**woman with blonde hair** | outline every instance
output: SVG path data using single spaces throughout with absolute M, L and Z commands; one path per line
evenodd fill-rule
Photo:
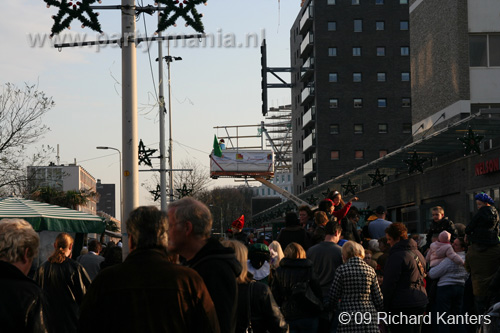
M 242 267 L 242 271 L 237 278 L 238 288 L 238 296 L 236 333 L 246 332 L 250 325 L 253 332 L 288 332 L 288 326 L 276 303 L 269 287 L 262 283 L 253 280 L 251 275 L 248 271 L 247 261 L 248 255 L 248 249 L 244 244 L 236 240 L 227 240 L 222 242 L 222 245 L 234 249 L 236 258 L 240 263 Z
M 79 312 L 79 307 L 86 292 L 91 282 L 87 273 L 81 264 L 69 258 L 71 254 L 73 246 L 73 238 L 67 233 L 60 233 L 56 238 L 54 245 L 54 251 L 45 263 L 43 263 L 36 272 L 34 279 L 42 288 L 45 292 L 53 313 L 58 313 L 58 319 L 53 321 L 54 332 L 76 332 Z
M 373 268 L 368 265 L 364 260 L 365 252 L 361 245 L 353 241 L 347 241 L 342 248 L 342 256 L 344 264 L 337 268 L 329 294 L 329 304 L 332 309 L 337 310 L 336 313 L 344 313 L 342 312 L 369 314 L 373 320 L 353 321 L 344 324 L 340 323 L 337 329 L 338 333 L 347 332 L 368 332 L 379 333 L 379 328 L 377 322 L 377 311 L 382 311 L 383 307 L 383 297 L 377 280 L 377 276 Z
M 290 332 L 316 332 L 319 324 L 319 318 L 322 308 L 322 292 L 317 278 L 314 273 L 312 261 L 306 258 L 306 253 L 303 247 L 299 243 L 292 242 L 285 248 L 284 257 L 281 261 L 272 280 L 272 292 L 286 319 L 290 326 Z
M 271 263 L 271 269 L 274 270 L 278 267 L 280 262 L 284 256 L 284 254 L 281 246 L 279 242 L 273 240 L 269 246 L 269 248 L 271 256 L 271 260 L 270 265 Z

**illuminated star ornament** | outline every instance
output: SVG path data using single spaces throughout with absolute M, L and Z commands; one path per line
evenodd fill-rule
M 353 184 L 352 184 L 350 179 L 348 179 L 348 181 L 346 185 L 341 185 L 344 190 L 344 195 L 348 195 L 350 192 L 353 195 L 355 195 L 355 192 L 358 186 L 359 185 Z
M 158 150 L 154 149 L 146 149 L 145 145 L 143 143 L 142 138 L 139 143 L 139 148 L 138 152 L 139 156 L 138 155 L 139 161 L 139 166 L 142 163 L 151 167 L 152 167 L 152 165 L 150 157 L 151 156 Z
M 463 143 L 464 147 L 464 155 L 468 155 L 473 151 L 478 152 L 476 153 L 481 154 L 481 151 L 479 145 L 484 136 L 480 136 L 475 134 L 470 126 L 467 133 L 463 138 L 457 138 Z
M 372 178 L 371 186 L 375 186 L 376 184 L 380 184 L 382 187 L 384 184 L 384 178 L 388 175 L 384 174 L 381 174 L 379 169 L 377 168 L 375 172 L 375 174 L 368 174 L 369 177 Z
M 420 158 L 417 153 L 418 152 L 414 151 L 411 158 L 409 159 L 404 160 L 404 161 L 408 166 L 408 173 L 411 174 L 415 172 L 416 171 L 423 173 L 423 165 L 427 160 L 427 158 Z
M 102 34 L 101 26 L 97 18 L 99 14 L 94 12 L 89 6 L 97 2 L 101 4 L 101 0 L 81 0 L 77 1 L 59 0 L 44 0 L 47 5 L 47 9 L 51 6 L 58 7 L 60 11 L 55 15 L 51 17 L 54 19 L 54 24 L 51 29 L 51 37 L 59 33 L 66 28 L 70 29 L 71 22 L 75 19 L 79 20 L 82 24 L 82 28 L 87 27 Z
M 153 194 L 154 199 L 152 200 L 157 201 L 161 196 L 161 189 L 160 185 L 157 185 L 155 190 L 149 191 L 152 195 Z
M 202 3 L 206 5 L 207 0 L 156 0 L 156 3 L 166 5 L 160 16 L 160 20 L 158 23 L 157 33 L 162 31 L 171 26 L 176 26 L 176 20 L 181 17 L 186 21 L 186 27 L 190 26 L 199 33 L 204 33 L 204 27 L 200 17 L 204 16 L 196 10 L 195 6 Z
M 193 190 L 191 189 L 187 189 L 187 188 L 186 184 L 183 184 L 182 188 L 175 190 L 179 193 L 179 197 L 182 198 L 190 195 Z

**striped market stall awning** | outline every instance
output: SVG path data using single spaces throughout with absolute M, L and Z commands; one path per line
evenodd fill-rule
M 63 207 L 20 198 L 8 197 L 10 198 L 0 198 L 0 220 L 4 218 L 20 218 L 29 222 L 33 227 L 35 231 L 50 231 L 65 232 L 88 233 L 102 233 L 105 229 L 104 219 L 98 216 L 89 214 Z

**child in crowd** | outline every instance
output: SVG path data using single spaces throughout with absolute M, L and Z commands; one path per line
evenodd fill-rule
M 464 265 L 464 261 L 453 249 L 450 242 L 451 237 L 450 233 L 446 231 L 442 231 L 438 236 L 438 240 L 432 243 L 426 257 L 427 262 L 430 262 L 430 267 L 434 267 L 438 265 L 443 259 L 447 257 L 455 263 L 459 265 Z

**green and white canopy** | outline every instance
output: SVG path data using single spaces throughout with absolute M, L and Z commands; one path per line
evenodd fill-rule
M 63 207 L 20 198 L 8 197 L 10 198 L 0 198 L 0 220 L 4 218 L 20 218 L 25 220 L 31 224 L 35 231 L 51 231 L 66 232 L 89 233 L 102 233 L 105 229 L 104 219 L 98 216 L 89 214 Z

